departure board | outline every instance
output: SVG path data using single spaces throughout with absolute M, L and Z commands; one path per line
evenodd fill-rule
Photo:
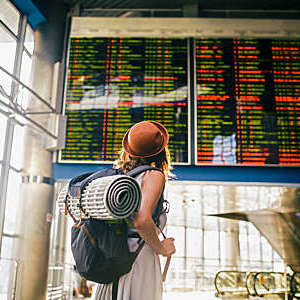
M 67 79 L 65 101 L 65 113 L 67 120 L 66 147 L 61 152 L 60 162 L 109 162 L 116 159 L 121 148 L 122 139 L 129 127 L 142 120 L 151 120 L 160 122 L 168 129 L 170 137 L 169 147 L 173 163 L 188 163 L 189 157 L 188 123 L 189 105 L 188 96 L 187 39 L 175 38 L 102 38 L 72 37 L 70 41 Z
M 196 164 L 239 165 L 271 165 L 300 166 L 300 40 L 268 39 L 224 39 L 202 38 L 195 40 L 196 114 L 196 138 L 197 142 L 196 157 Z

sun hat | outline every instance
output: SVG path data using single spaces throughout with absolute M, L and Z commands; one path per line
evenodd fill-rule
M 124 136 L 122 144 L 124 149 L 131 157 L 136 158 L 145 158 L 154 156 L 160 153 L 167 145 L 169 139 L 169 135 L 167 129 L 163 125 L 158 122 L 154 121 L 142 121 L 134 125 L 128 130 Z

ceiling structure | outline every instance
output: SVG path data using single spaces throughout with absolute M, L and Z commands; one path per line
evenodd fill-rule
M 73 13 L 79 16 L 119 17 L 205 17 L 234 18 L 271 18 L 296 19 L 300 19 L 300 1 L 296 0 L 253 0 L 249 1 L 241 0 L 212 0 L 208 1 L 204 0 L 140 0 L 64 0 L 64 2 L 73 8 Z

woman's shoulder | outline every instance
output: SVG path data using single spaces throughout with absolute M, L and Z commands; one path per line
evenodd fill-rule
M 160 183 L 164 184 L 165 182 L 165 177 L 163 171 L 162 171 L 158 169 L 152 169 L 154 170 L 149 170 L 144 173 L 143 180 L 151 181 L 152 182 L 156 183 Z

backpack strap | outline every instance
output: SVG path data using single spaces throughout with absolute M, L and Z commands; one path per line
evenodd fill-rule
M 148 165 L 141 165 L 143 166 L 139 166 L 133 169 L 126 173 L 126 175 L 133 177 L 134 177 L 146 171 L 151 170 L 156 170 L 162 172 L 162 170 L 156 167 L 155 167 Z
M 160 223 L 159 220 L 160 215 L 165 212 L 164 207 L 164 203 L 168 201 L 164 200 L 163 193 L 162 194 L 157 204 L 153 214 L 152 216 L 155 223 L 159 228 Z M 159 171 L 163 173 L 164 172 L 160 169 L 159 168 L 148 165 L 143 165 L 135 168 L 126 173 L 126 175 L 133 177 L 134 177 L 146 171 L 151 170 L 155 170 Z
M 168 211 L 165 207 L 168 202 L 169 201 L 164 200 L 163 193 L 162 194 L 157 204 L 153 214 L 152 216 L 154 221 L 158 228 L 160 224 L 159 219 L 159 218 L 161 214 Z M 126 175 L 133 177 L 134 177 L 146 171 L 151 170 L 155 170 L 159 171 L 163 173 L 164 172 L 160 169 L 159 168 L 148 165 L 142 165 L 133 169 L 126 173 Z

